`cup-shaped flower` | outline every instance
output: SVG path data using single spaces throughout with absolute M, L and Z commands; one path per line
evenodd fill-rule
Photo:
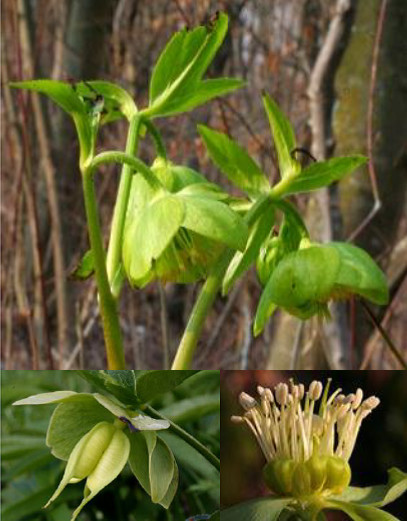
M 363 400 L 363 392 L 359 388 L 354 394 L 344 395 L 339 388 L 328 397 L 330 380 L 324 390 L 321 382 L 317 381 L 312 382 L 307 392 L 302 384 L 296 385 L 291 381 L 289 386 L 284 383 L 278 384 L 273 391 L 267 388 L 257 387 L 260 397 L 259 401 L 244 393 L 240 394 L 240 403 L 245 410 L 244 415 L 231 417 L 234 422 L 247 424 L 257 439 L 267 461 L 263 471 L 265 482 L 277 495 L 292 497 L 303 504 L 312 503 L 320 499 L 339 494 L 350 484 L 351 471 L 348 461 L 353 451 L 362 421 L 379 403 L 379 399 L 373 396 Z M 316 404 L 321 399 L 319 411 L 316 414 Z
M 306 242 L 303 247 L 284 256 L 273 269 L 270 274 L 260 301 L 258 311 L 259 316 L 266 309 L 281 307 L 291 314 L 305 320 L 315 315 L 330 317 L 328 303 L 333 300 L 348 298 L 353 295 L 359 296 L 381 305 L 386 304 L 388 300 L 388 290 L 385 275 L 373 260 L 364 250 L 349 244 L 334 242 L 323 245 Z M 261 278 L 265 279 L 265 269 L 262 265 Z
M 171 281 L 181 283 L 193 282 L 205 276 L 224 245 L 241 250 L 245 247 L 248 231 L 244 219 L 229 207 L 227 194 L 192 169 L 178 166 L 159 158 L 152 167 L 151 172 L 154 177 L 154 182 L 150 184 L 141 176 L 134 176 L 130 196 L 123 243 L 123 262 L 129 280 L 132 285 L 143 287 L 157 277 L 164 282 Z
M 53 455 L 68 461 L 61 481 L 44 508 L 56 500 L 68 484 L 72 484 L 85 480 L 84 498 L 72 516 L 71 521 L 74 521 L 84 506 L 119 475 L 128 461 L 132 457 L 132 436 L 142 436 L 141 431 L 153 431 L 170 428 L 169 421 L 156 419 L 137 413 L 114 399 L 98 393 L 77 393 L 69 391 L 59 391 L 32 396 L 14 403 L 14 405 L 31 405 L 59 403 L 51 419 L 47 434 L 47 445 L 51 447 Z M 162 440 L 160 449 L 168 452 L 167 458 L 172 462 L 174 475 L 177 476 L 176 465 L 170 452 Z M 170 504 L 177 487 L 177 478 L 170 477 L 174 482 L 172 492 L 167 499 L 166 506 Z M 155 431 L 148 435 L 156 437 Z

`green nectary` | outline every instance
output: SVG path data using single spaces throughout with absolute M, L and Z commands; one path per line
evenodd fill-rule
M 286 255 L 276 267 L 272 273 L 268 283 L 270 288 L 269 295 L 270 301 L 302 319 L 307 319 L 316 314 L 324 316 L 329 316 L 327 305 L 328 301 L 347 297 L 353 294 L 358 295 L 378 304 L 385 304 L 388 300 L 388 290 L 384 274 L 369 255 L 359 248 L 349 244 L 332 242 L 325 245 L 311 245 Z

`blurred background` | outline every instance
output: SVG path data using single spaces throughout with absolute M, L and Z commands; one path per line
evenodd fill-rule
M 13 402 L 34 394 L 62 390 L 81 392 L 94 392 L 98 389 L 93 388 L 74 371 L 1 371 L 1 479 L 2 501 L 1 520 L 6 521 L 70 521 L 73 511 L 83 498 L 84 482 L 68 486 L 50 508 L 42 508 L 54 492 L 62 477 L 67 462 L 56 459 L 45 444 L 47 428 L 56 405 L 12 407 Z M 153 503 L 127 465 L 116 479 L 102 491 L 84 508 L 79 517 L 81 521 L 183 521 L 191 516 L 211 513 L 219 508 L 219 472 L 204 458 L 177 436 L 167 434 L 166 441 L 173 451 L 179 468 L 179 488 L 168 511 Z M 156 397 L 150 405 L 180 426 L 206 446 L 218 457 L 220 449 L 219 388 L 219 371 L 200 371 L 173 390 Z
M 395 466 L 407 472 L 407 411 L 405 405 L 407 397 L 407 380 L 403 373 L 395 371 L 262 371 L 257 371 L 221 371 L 221 507 L 225 508 L 234 504 L 269 494 L 268 490 L 263 483 L 261 474 L 265 459 L 254 437 L 247 426 L 233 424 L 230 420 L 230 415 L 242 415 L 242 409 L 238 401 L 238 396 L 242 390 L 254 397 L 258 396 L 256 389 L 257 385 L 273 388 L 280 382 L 288 382 L 291 377 L 298 383 L 303 383 L 306 389 L 314 378 L 325 384 L 328 377 L 332 377 L 331 392 L 340 387 L 345 394 L 353 392 L 359 387 L 363 390 L 365 397 L 374 395 L 380 398 L 380 404 L 363 422 L 350 463 L 352 470 L 352 486 L 367 486 L 387 483 L 387 470 Z M 407 511 L 407 496 L 405 495 L 385 508 L 399 519 L 404 519 Z M 328 520 L 345 520 L 349 518 L 340 512 L 331 512 Z
M 246 148 L 276 180 L 275 155 L 261 101 L 262 88 L 275 98 L 294 124 L 298 145 L 311 151 L 319 160 L 335 155 L 363 153 L 371 157 L 370 165 L 330 189 L 295 198 L 315 240 L 349 239 L 366 248 L 387 272 L 392 297 L 388 306 L 372 310 L 399 349 L 407 354 L 407 279 L 406 194 L 407 144 L 407 6 L 405 0 L 149 0 L 3 0 L 2 5 L 2 224 L 1 313 L 4 368 L 99 368 L 105 366 L 103 342 L 93 281 L 75 282 L 68 277 L 88 247 L 74 127 L 66 114 L 41 97 L 9 89 L 8 81 L 43 77 L 72 81 L 101 78 L 118 82 L 132 93 L 140 107 L 146 106 L 151 69 L 169 37 L 180 28 L 205 22 L 216 10 L 225 10 L 230 16 L 230 31 L 209 72 L 213 76 L 234 76 L 246 79 L 248 87 L 183 116 L 158 121 L 172 161 L 185 163 L 227 187 L 224 179 L 211 164 L 195 129 L 198 121 L 228 133 Z M 194 366 L 198 367 L 249 368 L 400 368 L 358 301 L 337 305 L 332 322 L 322 325 L 315 321 L 303 322 L 278 312 L 259 339 L 252 338 L 251 325 L 261 291 L 254 269 L 239 282 L 226 299 L 218 299 L 207 322 Z M 131 367 L 158 368 L 164 364 L 159 288 L 153 284 L 143 291 L 124 290 L 121 302 L 121 320 L 127 361 Z M 168 285 L 165 289 L 170 351 L 173 355 L 199 287 Z M 117 172 L 109 168 L 97 179 L 100 213 L 106 240 L 117 186 Z M 124 148 L 126 124 L 120 121 L 102 130 L 100 148 Z M 150 144 L 144 142 L 139 153 L 145 161 L 153 160 Z

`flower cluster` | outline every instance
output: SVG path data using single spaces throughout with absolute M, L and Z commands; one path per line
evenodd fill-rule
M 278 494 L 302 498 L 318 493 L 325 495 L 337 494 L 343 491 L 350 482 L 351 473 L 348 461 L 353 451 L 362 422 L 379 403 L 379 399 L 373 396 L 363 400 L 363 392 L 359 388 L 355 393 L 344 395 L 339 388 L 329 396 L 330 379 L 325 387 L 318 381 L 313 381 L 306 392 L 303 384 L 296 385 L 291 379 L 290 385 L 279 383 L 273 390 L 258 386 L 260 402 L 244 392 L 240 393 L 239 401 L 245 412 L 243 416 L 233 416 L 231 421 L 247 424 L 255 436 L 268 463 L 263 471 L 267 484 Z M 318 413 L 315 408 L 320 399 Z

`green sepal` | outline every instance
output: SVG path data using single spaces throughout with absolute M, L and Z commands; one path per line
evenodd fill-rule
M 396 500 L 407 491 L 407 473 L 406 473 L 394 467 L 388 470 L 388 482 L 384 485 L 378 485 L 366 487 L 348 487 L 339 495 L 330 497 L 331 499 L 361 505 L 377 507 L 382 507 Z
M 291 498 L 282 498 L 266 497 L 248 501 L 228 508 L 221 511 L 221 521 L 277 521 L 280 515 L 290 504 L 294 500 Z
M 255 200 L 260 194 L 270 192 L 270 185 L 264 173 L 258 165 L 248 154 L 243 148 L 223 133 L 211 129 L 203 125 L 198 125 L 198 130 L 204 142 L 210 156 L 213 161 L 228 178 L 231 182 Z
M 166 443 L 153 432 L 142 432 L 130 437 L 131 448 L 129 459 L 130 468 L 146 492 L 150 495 L 153 502 L 161 504 L 164 508 L 168 508 L 171 503 L 176 491 L 178 487 L 178 468 L 171 450 L 168 447 Z
M 63 460 L 67 460 L 77 442 L 98 423 L 102 421 L 112 421 L 113 417 L 111 413 L 98 403 L 89 395 L 79 402 L 70 402 L 60 403 L 53 412 L 47 431 L 46 443 L 55 457 Z
M 353 521 L 402 521 L 391 514 L 376 507 L 361 505 L 342 501 L 330 500 L 325 502 L 325 508 L 335 510 L 340 510 L 348 515 Z
M 388 303 L 389 297 L 389 291 L 385 275 L 379 267 L 365 250 L 350 244 L 337 242 L 333 242 L 328 244 L 339 252 L 341 260 L 341 266 L 336 278 L 335 284 L 343 290 L 353 292 L 379 305 L 384 305 Z
M 146 276 L 152 266 L 154 261 L 162 254 L 182 225 L 185 213 L 185 205 L 181 200 L 170 194 L 164 194 L 157 197 L 144 207 L 140 214 L 131 221 L 125 229 L 123 245 L 123 261 L 126 272 L 130 282 L 134 283 Z
M 179 196 L 184 203 L 185 213 L 182 225 L 186 228 L 208 238 L 225 244 L 231 248 L 243 251 L 246 244 L 248 233 L 247 226 L 242 218 L 225 204 L 208 197 L 184 196 L 181 192 Z

